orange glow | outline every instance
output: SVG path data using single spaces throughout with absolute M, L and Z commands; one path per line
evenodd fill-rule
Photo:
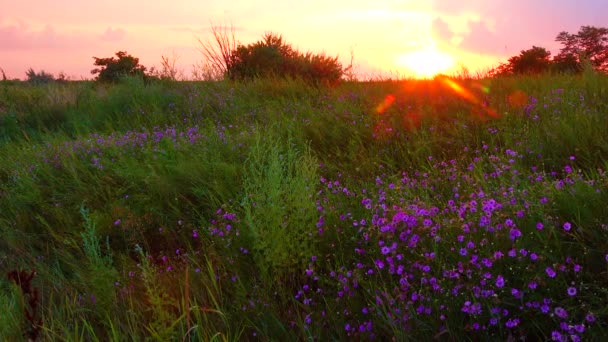
M 490 92 L 490 88 L 480 83 L 477 83 L 473 84 L 473 87 L 478 89 L 480 90 L 485 94 L 489 94 Z
M 124 3 L 123 11 L 116 11 L 104 2 L 63 0 L 47 1 L 24 0 L 11 2 L 10 10 L 0 13 L 0 63 L 8 78 L 26 78 L 25 71 L 30 67 L 56 74 L 63 72 L 75 80 L 91 78 L 92 56 L 111 57 L 117 51 L 124 50 L 140 59 L 140 63 L 149 68 L 155 65 L 158 69 L 162 55 L 171 56 L 174 52 L 180 57 L 176 65 L 186 78 L 191 78 L 196 65 L 203 63 L 198 40 L 213 41 L 210 25 L 238 24 L 235 39 L 245 45 L 261 40 L 263 32 L 272 31 L 283 36 L 286 43 L 303 52 L 324 53 L 331 57 L 338 56 L 342 65 L 349 65 L 349 51 L 355 56 L 356 64 L 354 75 L 363 80 L 389 77 L 397 74 L 406 77 L 430 78 L 438 73 L 450 74 L 458 71 L 458 63 L 462 63 L 473 72 L 487 70 L 506 58 L 500 47 L 504 44 L 494 41 L 484 41 L 488 29 L 495 30 L 496 21 L 471 8 L 449 15 L 433 7 L 449 0 L 437 0 L 435 4 L 411 1 L 397 5 L 386 2 L 359 1 L 355 2 L 328 2 L 321 6 L 313 2 L 294 2 L 288 6 L 277 6 L 276 1 L 259 0 L 255 6 L 244 0 L 220 1 L 181 0 L 171 7 L 158 0 L 132 0 Z M 134 17 L 132 13 L 146 7 L 146 12 Z M 514 52 L 526 45 L 508 46 Z M 36 11 L 32 11 L 32 3 L 36 3 Z M 66 56 L 70 56 L 70 61 L 66 64 Z
M 395 100 L 395 96 L 391 94 L 390 94 L 386 96 L 383 102 L 379 104 L 376 108 L 376 112 L 379 114 L 383 114 L 392 104 Z
M 455 64 L 454 58 L 449 54 L 439 51 L 434 48 L 427 48 L 422 50 L 418 50 L 400 55 L 398 59 L 397 64 L 406 68 L 410 71 L 414 73 L 416 77 L 426 78 L 434 76 L 442 72 L 445 72 L 454 66 Z
M 422 116 L 420 113 L 413 111 L 410 112 L 404 115 L 402 123 L 404 129 L 409 130 L 413 130 L 419 128 L 421 125 L 422 120 Z
M 516 90 L 508 96 L 508 101 L 510 105 L 511 106 L 517 108 L 521 108 L 525 107 L 528 103 L 528 95 L 524 92 L 520 90 Z
M 485 104 L 476 97 L 472 92 L 465 88 L 455 81 L 447 77 L 438 78 L 441 82 L 452 90 L 458 95 L 475 106 L 484 110 L 486 114 L 494 118 L 499 117 L 498 113 L 493 109 L 485 106 Z
M 462 97 L 466 100 L 476 105 L 480 103 L 479 102 L 477 98 L 469 91 L 456 82 L 446 77 L 445 78 L 441 78 L 442 82 L 450 88 L 457 94 Z

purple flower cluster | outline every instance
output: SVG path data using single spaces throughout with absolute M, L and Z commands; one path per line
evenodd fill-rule
M 351 337 L 369 338 L 376 336 L 377 323 L 367 330 L 369 320 L 387 322 L 406 331 L 412 331 L 431 326 L 439 333 L 444 329 L 444 320 L 467 321 L 465 329 L 484 331 L 490 335 L 506 328 L 516 335 L 533 328 L 532 320 L 552 322 L 555 317 L 568 326 L 579 327 L 589 324 L 580 319 L 590 312 L 582 306 L 574 313 L 563 306 L 575 297 L 581 300 L 581 289 L 574 286 L 558 291 L 562 279 L 575 280 L 580 268 L 575 256 L 566 256 L 561 262 L 549 257 L 554 251 L 545 244 L 549 236 L 564 241 L 572 240 L 572 223 L 547 216 L 539 220 L 535 213 L 550 210 L 546 193 L 555 191 L 554 182 L 563 182 L 562 191 L 569 191 L 578 184 L 591 184 L 579 175 L 568 173 L 561 179 L 558 173 L 548 175 L 541 171 L 525 174 L 517 170 L 513 161 L 524 154 L 508 148 L 503 154 L 498 151 L 477 151 L 460 161 L 436 162 L 430 172 L 402 173 L 398 182 L 389 177 L 376 177 L 369 188 L 355 191 L 343 185 L 340 180 L 323 179 L 317 207 L 322 220 L 316 223 L 329 247 L 325 264 L 315 263 L 314 272 L 307 271 L 308 280 L 295 297 L 307 307 L 307 325 L 321 324 L 329 319 L 319 317 L 318 313 L 333 309 L 341 321 L 347 322 L 345 329 Z M 348 241 L 330 240 L 330 236 L 355 236 Z M 433 193 L 432 197 L 424 199 L 409 194 Z M 582 334 L 573 328 L 562 333 L 575 336 Z M 482 172 L 482 179 L 468 176 L 469 172 Z M 524 191 L 517 185 L 524 182 L 533 184 Z M 487 187 L 484 181 L 499 184 L 495 187 Z M 333 257 L 343 261 L 337 269 Z
M 205 141 L 216 140 L 225 145 L 230 144 L 234 150 L 244 147 L 239 139 L 250 134 L 246 129 L 234 134 L 234 139 L 228 138 L 227 133 L 238 128 L 233 125 L 224 126 L 218 122 L 213 128 L 203 133 L 198 125 L 190 126 L 168 126 L 163 128 L 157 127 L 150 130 L 130 131 L 123 133 L 115 132 L 105 135 L 95 133 L 78 140 L 64 142 L 60 145 L 47 143 L 38 153 L 40 160 L 56 167 L 61 167 L 64 158 L 72 156 L 91 163 L 89 164 L 98 169 L 104 169 L 104 165 L 114 162 L 122 157 L 136 158 L 146 151 L 156 152 L 161 154 L 166 153 L 168 149 L 178 150 L 187 148 Z

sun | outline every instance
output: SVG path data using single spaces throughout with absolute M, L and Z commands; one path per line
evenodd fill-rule
M 430 47 L 402 54 L 398 57 L 397 64 L 401 67 L 405 68 L 416 77 L 421 78 L 429 78 L 446 71 L 453 67 L 455 64 L 454 58 L 450 55 L 435 48 Z

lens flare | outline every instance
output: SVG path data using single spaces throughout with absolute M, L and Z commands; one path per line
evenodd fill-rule
M 522 108 L 528 105 L 529 100 L 528 96 L 525 92 L 520 90 L 516 90 L 510 94 L 509 95 L 507 99 L 510 106 L 516 108 Z
M 484 93 L 484 94 L 488 94 L 490 93 L 490 89 L 489 87 L 484 85 L 480 83 L 475 83 L 474 82 L 473 87 L 478 89 Z
M 489 116 L 494 118 L 498 118 L 499 114 L 493 109 L 489 107 L 470 91 L 455 81 L 447 77 L 437 77 L 441 82 L 458 95 L 470 103 L 479 108 L 482 108 L 485 113 Z
M 419 112 L 413 111 L 409 112 L 403 116 L 402 121 L 402 125 L 405 130 L 415 130 L 419 128 L 420 128 L 422 121 L 422 116 Z
M 376 107 L 376 111 L 378 114 L 382 114 L 393 104 L 395 100 L 395 96 L 391 94 L 390 94 L 386 96 L 382 103 L 381 103 Z

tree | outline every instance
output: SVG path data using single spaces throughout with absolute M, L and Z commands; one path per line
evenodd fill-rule
M 521 51 L 519 55 L 509 58 L 508 63 L 511 72 L 515 74 L 537 74 L 542 73 L 548 70 L 551 64 L 551 60 L 550 58 L 551 54 L 547 49 L 540 47 L 534 46 L 530 49 Z
M 512 69 L 509 63 L 501 63 L 497 66 L 492 68 L 488 71 L 488 76 L 490 77 L 494 77 L 510 75 L 512 74 Z
M 516 74 L 539 74 L 548 71 L 553 63 L 550 58 L 551 54 L 547 49 L 541 47 L 533 46 L 532 48 L 525 50 L 521 50 L 520 54 L 509 58 L 507 63 L 501 63 L 489 71 L 488 74 L 490 77 L 501 76 Z
M 590 26 L 582 26 L 577 34 L 571 34 L 564 31 L 559 33 L 555 40 L 563 45 L 559 53 L 554 59 L 558 70 L 563 71 L 580 71 L 582 68 L 582 61 L 586 59 L 597 70 L 604 72 L 608 72 L 608 28 L 601 28 Z
M 95 60 L 94 65 L 99 66 L 91 71 L 93 75 L 98 74 L 96 80 L 103 82 L 116 82 L 125 76 L 138 76 L 145 77 L 146 67 L 139 64 L 139 59 L 130 55 L 125 51 L 119 51 L 115 54 L 117 58 L 113 57 L 107 58 L 102 58 L 92 57 Z

